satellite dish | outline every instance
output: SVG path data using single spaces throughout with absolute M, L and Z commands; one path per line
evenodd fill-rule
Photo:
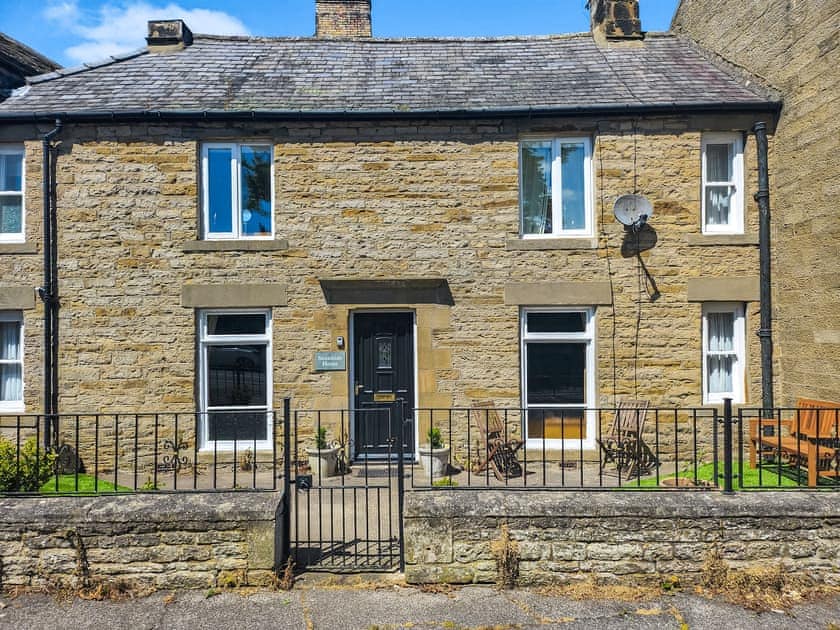
M 636 194 L 627 194 L 619 197 L 614 204 L 614 214 L 617 220 L 625 226 L 637 229 L 644 225 L 653 214 L 653 207 L 650 201 L 642 195 Z

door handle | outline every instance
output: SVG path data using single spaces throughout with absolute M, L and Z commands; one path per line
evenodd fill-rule
M 358 384 L 356 384 L 355 387 L 355 395 L 358 396 L 360 392 L 364 389 L 364 385 Z

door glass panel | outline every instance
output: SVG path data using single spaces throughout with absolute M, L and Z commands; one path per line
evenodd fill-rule
M 530 408 L 528 412 L 528 439 L 587 439 L 587 429 L 583 409 L 567 408 Z
M 527 357 L 527 405 L 554 404 L 586 404 L 585 393 L 586 345 L 582 343 L 528 343 L 526 347 Z
M 242 214 L 241 218 L 242 234 L 247 236 L 270 235 L 272 230 L 271 198 L 270 194 L 271 186 L 270 176 L 271 172 L 271 149 L 266 146 L 246 146 L 241 147 L 241 200 Z
M 537 332 L 544 333 L 580 333 L 585 332 L 587 315 L 585 312 L 530 312 L 527 316 L 527 326 L 529 334 Z
M 208 367 L 208 406 L 215 407 L 267 406 L 266 361 L 266 345 L 223 345 L 207 347 Z
M 236 315 L 207 315 L 207 333 L 210 335 L 235 335 L 256 334 L 263 335 L 266 331 L 266 317 L 262 314 L 240 314 Z
M 377 338 L 376 342 L 377 344 L 377 369 L 393 369 L 392 360 L 393 340 L 390 338 Z
M 267 414 L 263 412 L 210 412 L 208 416 L 208 440 L 213 441 L 250 441 L 267 439 Z

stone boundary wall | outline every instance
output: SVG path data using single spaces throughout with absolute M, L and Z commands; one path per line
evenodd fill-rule
M 169 588 L 202 588 L 239 585 L 270 585 L 274 579 L 275 547 L 275 514 L 282 492 L 221 492 L 217 493 L 141 494 L 125 496 L 71 497 L 0 497 L 0 587 L 81 587 L 86 579 L 93 583 L 126 581 L 140 587 Z
M 530 585 L 565 583 L 594 574 L 603 579 L 636 584 L 659 580 L 664 576 L 676 575 L 687 582 L 698 581 L 708 554 L 717 552 L 733 568 L 782 565 L 786 571 L 806 574 L 818 581 L 834 584 L 840 582 L 840 508 L 836 494 L 815 492 L 758 492 L 727 495 L 717 492 L 580 492 L 439 490 L 406 493 L 405 510 L 406 580 L 410 583 L 480 583 L 497 581 L 497 567 L 494 554 L 506 523 L 519 560 L 519 584 Z

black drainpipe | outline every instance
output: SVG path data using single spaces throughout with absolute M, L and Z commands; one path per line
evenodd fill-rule
M 754 197 L 759 207 L 760 285 L 760 327 L 757 333 L 761 342 L 762 397 L 763 417 L 772 418 L 774 405 L 773 382 L 773 361 L 771 291 L 771 258 L 770 203 L 768 159 L 768 145 L 766 125 L 764 122 L 756 122 L 753 127 L 757 145 L 758 179 L 758 190 Z
M 43 221 L 43 259 L 44 283 L 38 292 L 44 304 L 44 444 L 48 449 L 52 444 L 54 435 L 58 430 L 56 414 L 58 407 L 58 294 L 56 191 L 54 153 L 51 141 L 62 130 L 62 120 L 56 119 L 54 128 L 42 137 L 42 152 L 43 158 L 42 171 Z

